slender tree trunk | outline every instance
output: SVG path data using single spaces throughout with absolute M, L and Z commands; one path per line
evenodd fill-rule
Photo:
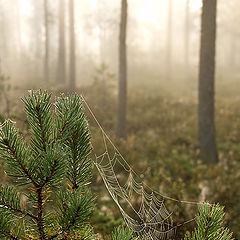
M 58 59 L 57 72 L 56 76 L 57 76 L 56 82 L 60 84 L 64 84 L 66 81 L 66 68 L 65 51 L 66 53 L 65 46 L 65 0 L 59 0 L 59 38 L 58 55 Z
M 126 139 L 127 135 L 126 130 L 126 119 L 127 97 L 127 48 L 126 44 L 127 32 L 127 23 L 128 9 L 128 5 L 127 0 L 121 0 L 121 15 L 120 24 L 119 45 L 119 77 L 118 98 L 118 118 L 117 131 L 118 137 L 125 139 Z
M 218 160 L 218 158 L 215 135 L 214 111 L 214 88 L 215 66 L 215 56 L 216 34 L 216 26 L 217 4 L 216 0 L 203 0 L 202 16 L 201 31 L 201 37 L 200 60 L 199 83 L 199 93 L 198 122 L 198 140 L 200 151 L 200 155 L 202 159 L 206 162 L 211 163 L 216 163 Z
M 189 69 L 189 50 L 190 34 L 190 11 L 189 6 L 190 0 L 186 0 L 186 4 L 185 15 L 186 13 L 185 20 L 185 42 L 184 46 L 185 50 L 184 49 L 185 53 L 185 65 L 186 73 L 188 73 Z M 188 77 L 188 74 L 187 75 Z
M 173 0 L 168 0 L 168 13 L 167 30 L 167 50 L 166 69 L 167 73 L 166 71 L 167 80 L 171 80 L 172 76 L 172 27 L 173 5 Z
M 45 50 L 44 67 L 44 78 L 45 82 L 49 82 L 49 32 L 48 15 L 48 0 L 44 0 L 44 12 L 45 28 Z
M 75 28 L 74 15 L 75 17 L 74 10 L 74 0 L 70 0 L 69 3 L 69 20 L 70 46 L 70 67 L 69 65 L 70 77 L 69 88 L 70 92 L 74 92 L 76 88 L 76 81 L 75 56 Z

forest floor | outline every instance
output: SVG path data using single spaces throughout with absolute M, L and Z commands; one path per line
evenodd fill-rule
M 129 163 L 135 170 L 143 175 L 144 179 L 153 189 L 160 190 L 166 195 L 175 199 L 196 201 L 207 200 L 212 203 L 217 202 L 225 206 L 226 214 L 226 223 L 235 234 L 235 237 L 240 237 L 240 194 L 239 190 L 240 174 L 240 110 L 239 106 L 240 96 L 237 90 L 235 80 L 231 80 L 227 83 L 220 79 L 216 91 L 216 136 L 219 155 L 219 164 L 210 166 L 200 161 L 197 143 L 197 93 L 195 84 L 189 85 L 188 90 L 183 86 L 177 84 L 170 90 L 158 84 L 154 86 L 130 86 L 128 97 L 127 127 L 128 137 L 126 141 L 118 140 L 115 133 L 117 119 L 116 114 L 117 110 L 116 93 L 111 87 L 96 85 L 84 88 L 83 93 L 98 120 L 107 133 Z M 102 192 L 105 188 L 98 175 L 94 169 L 92 190 L 97 197 L 97 207 L 108 215 L 112 215 L 112 218 L 105 217 L 97 212 L 93 221 L 98 231 L 107 232 L 120 222 L 112 220 L 121 217 L 119 212 L 108 195 Z M 27 93 L 21 89 L 11 93 L 11 109 L 10 116 L 17 124 L 24 135 L 29 135 L 25 115 L 19 97 Z M 96 149 L 101 148 L 101 136 L 97 127 L 90 114 L 86 111 L 88 117 L 93 143 Z M 180 206 L 177 214 L 177 221 L 180 222 L 191 217 L 187 206 Z M 207 186 L 208 191 L 203 195 L 201 186 Z M 103 221 L 106 225 L 99 223 Z M 197 209 L 194 209 L 191 214 Z

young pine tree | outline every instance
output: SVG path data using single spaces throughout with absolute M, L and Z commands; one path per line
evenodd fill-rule
M 199 213 L 196 217 L 197 226 L 198 226 L 192 234 L 188 233 L 185 237 L 185 240 L 233 240 L 232 235 L 232 233 L 230 233 L 229 229 L 223 227 L 224 217 L 224 213 L 223 208 L 219 204 L 215 205 L 211 205 L 207 203 L 202 204 L 204 205 L 199 206 Z
M 85 239 L 92 238 L 92 229 L 88 222 L 90 216 L 93 208 L 93 197 L 87 186 L 90 179 L 92 161 L 88 158 L 91 148 L 88 127 L 80 98 L 75 94 L 67 96 L 61 95 L 53 105 L 51 102 L 51 95 L 46 92 L 38 91 L 34 92 L 32 90 L 28 96 L 23 98 L 23 100 L 28 118 L 28 122 L 31 128 L 31 139 L 27 143 L 20 134 L 14 123 L 7 119 L 0 127 L 0 157 L 3 159 L 7 175 L 13 178 L 21 188 L 16 188 L 13 186 L 8 186 L 0 185 L 0 239 L 37 239 L 41 240 L 60 239 Z
M 138 240 L 139 238 L 135 236 L 134 232 L 128 228 L 123 226 L 118 226 L 120 227 L 115 228 L 112 234 L 112 239 L 115 240 Z

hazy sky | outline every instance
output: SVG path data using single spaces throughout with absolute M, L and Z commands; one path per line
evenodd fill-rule
M 128 47 L 129 63 L 135 66 L 139 63 L 153 65 L 153 59 L 159 59 L 156 63 L 156 69 L 158 66 L 157 62 L 164 62 L 166 54 L 167 45 L 171 41 L 172 45 L 172 59 L 174 66 L 181 66 L 185 55 L 186 25 L 186 0 L 173 0 L 172 29 L 172 36 L 170 41 L 168 38 L 168 8 L 169 0 L 128 0 L 129 7 L 128 16 L 129 16 L 127 41 Z M 75 15 L 76 49 L 78 66 L 83 68 L 78 70 L 84 72 L 86 68 L 84 64 L 89 65 L 98 65 L 103 62 L 110 66 L 113 72 L 117 72 L 120 11 L 121 0 L 75 0 Z M 44 52 L 45 37 L 43 0 L 0 0 L 3 23 L 2 27 L 5 28 L 5 35 L 3 34 L 1 46 L 5 60 L 2 64 L 9 75 L 18 74 L 15 70 L 15 60 L 17 55 L 32 64 L 33 72 L 36 65 L 42 65 L 44 57 Z M 237 35 L 239 31 L 237 25 L 232 23 L 238 22 L 240 17 L 238 12 L 240 0 L 218 0 L 218 27 L 217 50 L 217 63 L 225 66 L 230 63 L 229 57 L 238 52 L 239 47 Z M 200 17 L 202 0 L 190 0 L 189 37 L 189 54 L 192 65 L 197 68 L 199 56 L 200 30 Z M 48 0 L 49 8 L 49 34 L 50 61 L 54 74 L 56 66 L 56 62 L 58 55 L 58 6 L 59 0 Z M 65 0 L 66 5 L 66 51 L 68 51 L 69 42 L 68 29 L 68 0 Z M 235 56 L 231 59 L 239 59 Z
M 135 7 L 134 12 L 134 13 L 140 21 L 153 22 L 157 22 L 158 18 L 156 14 L 157 9 L 154 7 L 160 3 L 162 5 L 167 4 L 167 0 L 147 0 L 149 1 L 143 0 L 130 0 L 128 5 L 132 5 Z M 20 4 L 21 13 L 26 15 L 30 14 L 32 10 L 32 6 L 31 4 L 33 0 L 18 0 Z M 191 0 L 190 3 L 190 7 L 192 11 L 196 11 L 200 9 L 202 4 L 202 0 Z M 90 10 L 95 10 L 99 1 L 100 0 L 87 0 L 89 5 Z M 177 8 L 181 6 L 185 3 L 185 0 L 174 0 L 175 6 Z M 113 0 L 105 0 L 104 2 L 108 3 L 109 4 L 116 5 L 121 1 Z M 80 0 L 76 0 L 76 4 L 81 4 Z
M 139 37 L 141 38 L 142 44 L 145 48 L 148 48 L 148 45 L 151 44 L 151 40 L 152 28 L 154 28 L 158 31 L 159 30 L 165 31 L 167 26 L 166 25 L 167 14 L 168 4 L 168 0 L 129 0 L 129 14 L 130 18 L 136 19 L 141 25 L 140 33 Z M 98 10 L 99 3 L 103 3 L 105 7 L 103 17 L 110 18 L 113 16 L 113 12 L 120 8 L 120 0 L 75 0 L 76 24 L 76 28 L 77 38 L 81 40 L 86 37 L 82 35 L 82 28 L 86 26 L 86 22 L 93 20 L 85 17 L 83 25 L 82 18 L 88 14 L 94 16 Z M 23 45 L 29 45 L 29 17 L 31 17 L 33 13 L 33 0 L 14 0 L 19 2 L 20 13 L 21 21 L 21 25 L 22 37 Z M 173 12 L 174 18 L 178 18 L 181 20 L 173 22 L 184 22 L 185 0 L 174 0 L 174 7 Z M 92 48 L 96 49 L 99 44 L 97 39 L 100 33 L 99 27 L 95 24 L 92 28 L 92 35 L 96 37 L 91 44 Z M 201 5 L 202 0 L 190 0 L 190 8 L 192 12 L 199 12 Z M 48 2 L 57 8 L 57 4 L 58 0 L 52 0 Z M 114 14 L 116 15 L 116 21 L 118 21 L 118 15 Z M 57 9 L 52 9 L 55 10 L 55 16 L 57 13 Z

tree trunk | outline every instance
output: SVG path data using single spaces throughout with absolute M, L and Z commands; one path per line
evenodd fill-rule
M 187 75 L 188 77 L 189 65 L 189 51 L 190 29 L 190 11 L 189 6 L 190 0 L 186 0 L 186 4 L 185 15 L 186 13 L 185 20 L 185 42 L 184 46 L 185 50 L 184 49 L 185 53 L 185 67 Z
M 66 81 L 66 69 L 65 50 L 65 4 L 65 0 L 59 0 L 59 37 L 58 56 L 58 61 L 57 72 L 56 76 L 57 76 L 56 82 L 60 84 L 64 84 Z
M 127 97 L 127 48 L 126 44 L 127 32 L 127 27 L 128 5 L 127 0 L 122 0 L 121 3 L 121 13 L 120 24 L 119 45 L 119 77 L 118 98 L 118 118 L 117 133 L 119 138 L 121 138 L 126 139 L 127 135 L 126 132 L 126 119 Z
M 48 13 L 48 0 L 44 0 L 44 13 L 45 29 L 45 50 L 44 67 L 44 78 L 45 82 L 49 82 L 49 36 Z
M 74 92 L 76 88 L 76 79 L 75 74 L 76 76 L 75 69 L 75 33 L 74 10 L 74 0 L 70 0 L 69 3 L 69 20 L 70 46 L 70 67 L 69 65 L 70 77 L 69 88 L 70 92 Z
M 215 66 L 216 25 L 217 5 L 216 0 L 203 0 L 202 16 L 201 31 L 201 37 L 200 60 L 199 83 L 199 96 L 198 119 L 198 140 L 200 151 L 200 155 L 203 161 L 210 163 L 214 163 L 218 162 L 218 158 L 217 151 L 215 135 L 214 110 L 214 88 Z
M 167 71 L 166 74 L 167 80 L 171 80 L 172 76 L 172 24 L 173 0 L 168 0 L 168 13 L 167 30 L 167 56 L 166 65 L 167 63 L 166 70 Z

